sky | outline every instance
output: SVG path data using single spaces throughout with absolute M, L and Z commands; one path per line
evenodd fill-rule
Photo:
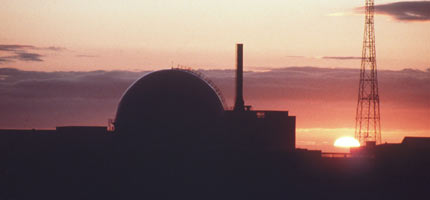
M 361 45 L 364 19 L 359 10 L 365 1 L 352 1 L 336 0 L 326 1 L 306 0 L 294 1 L 272 0 L 218 0 L 214 1 L 186 0 L 130 0 L 126 1 L 112 0 L 3 0 L 0 6 L 0 44 L 13 45 L 31 45 L 42 49 L 27 50 L 33 53 L 39 54 L 42 61 L 28 62 L 3 62 L 2 66 L 41 71 L 115 69 L 142 70 L 164 68 L 174 65 L 185 65 L 197 68 L 232 68 L 233 45 L 238 42 L 244 43 L 246 50 L 246 66 L 277 67 L 309 65 L 323 67 L 358 67 L 360 63 L 358 59 L 322 59 L 326 57 L 356 57 L 361 55 Z M 380 0 L 377 4 L 376 28 L 378 64 L 381 69 L 401 69 L 405 68 L 424 69 L 430 67 L 430 44 L 429 1 L 400 2 L 396 4 L 392 1 Z M 42 48 L 57 47 L 57 51 L 47 51 Z M 3 57 L 9 55 L 3 51 Z
M 358 79 L 364 24 L 362 12 L 364 1 L 347 1 L 335 0 L 327 1 L 305 0 L 298 1 L 262 0 L 130 0 L 126 1 L 112 0 L 4 0 L 0 5 L 0 107 L 4 111 L 13 108 L 20 111 L 12 114 L 1 112 L 0 128 L 47 128 L 63 125 L 79 124 L 94 125 L 106 124 L 107 118 L 112 118 L 121 94 L 135 79 L 149 71 L 163 69 L 179 65 L 201 70 L 216 82 L 229 99 L 232 95 L 232 83 L 236 43 L 244 43 L 246 79 L 248 101 L 258 109 L 277 109 L 288 110 L 297 117 L 298 146 L 314 149 L 332 150 L 334 139 L 339 136 L 353 134 Z M 380 78 L 381 112 L 384 142 L 400 142 L 404 135 L 430 135 L 430 93 L 430 36 L 430 1 L 401 1 L 377 0 L 375 22 L 377 59 Z M 49 98 L 41 98 L 38 89 L 49 93 Z M 97 78 L 92 82 L 85 82 L 89 77 Z M 51 109 L 49 113 L 39 113 L 46 109 Z M 83 85 L 85 90 L 79 89 Z

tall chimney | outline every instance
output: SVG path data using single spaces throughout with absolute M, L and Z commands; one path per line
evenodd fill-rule
M 237 44 L 237 49 L 236 68 L 236 97 L 235 102 L 234 111 L 244 111 L 243 89 L 243 44 Z

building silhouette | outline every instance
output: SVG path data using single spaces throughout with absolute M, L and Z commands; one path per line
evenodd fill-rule
M 148 74 L 136 81 L 124 94 L 119 104 L 115 121 L 115 130 L 109 130 L 105 127 L 88 127 L 80 126 L 58 127 L 54 130 L 0 130 L 0 199 L 188 199 L 381 199 L 426 199 L 430 176 L 428 172 L 430 165 L 430 146 L 428 138 L 405 138 L 401 144 L 371 144 L 352 150 L 350 156 L 326 158 L 320 152 L 297 149 L 295 145 L 295 116 L 290 116 L 287 111 L 252 110 L 247 104 L 242 88 L 243 74 L 243 46 L 239 44 L 237 48 L 236 98 L 235 107 L 230 110 L 226 108 L 222 97 L 210 83 L 192 71 L 180 69 L 162 70 Z
M 268 151 L 291 152 L 295 150 L 295 117 L 289 116 L 287 111 L 257 111 L 251 110 L 251 106 L 245 106 L 243 96 L 243 44 L 237 44 L 236 100 L 234 110 L 225 110 L 222 99 L 211 85 L 197 74 L 189 70 L 180 69 L 162 70 L 147 74 L 134 83 L 124 94 L 119 104 L 115 121 L 115 131 L 120 141 L 125 140 L 125 147 L 148 148 L 149 151 L 167 149 L 177 150 L 174 146 L 183 149 L 188 149 L 199 145 L 198 151 L 224 149 L 228 148 L 249 151 Z

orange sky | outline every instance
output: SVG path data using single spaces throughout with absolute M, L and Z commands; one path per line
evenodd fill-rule
M 361 48 L 364 18 L 357 10 L 365 1 L 348 1 L 334 0 L 327 2 L 312 0 L 292 1 L 270 0 L 266 1 L 254 0 L 213 0 L 208 1 L 194 0 L 131 0 L 127 1 L 111 0 L 15 0 L 2 2 L 0 6 L 0 68 L 14 68 L 30 71 L 74 71 L 115 70 L 141 71 L 162 69 L 178 65 L 184 65 L 199 69 L 234 69 L 234 43 L 241 42 L 245 44 L 245 70 L 261 71 L 294 66 L 307 66 L 336 69 L 358 69 L 360 65 Z M 400 5 L 388 0 L 377 0 L 376 35 L 378 69 L 399 71 L 406 68 L 418 69 L 425 73 L 430 67 L 430 1 L 405 1 Z M 251 103 L 260 109 L 278 109 L 289 110 L 294 115 L 298 115 L 298 146 L 333 151 L 332 144 L 337 136 L 353 134 L 356 97 L 352 95 L 344 100 L 338 110 L 333 110 L 333 105 L 339 102 L 331 100 L 315 102 L 314 107 L 322 111 L 328 111 L 333 122 L 329 122 L 321 115 L 315 115 L 303 104 L 309 102 L 285 100 L 250 97 Z M 417 108 L 401 101 L 403 97 L 391 93 L 384 99 L 384 89 L 380 88 L 383 103 L 381 107 L 383 129 L 386 133 L 388 142 L 400 142 L 403 135 L 421 135 L 429 134 L 430 126 L 429 105 L 424 103 L 422 107 Z M 113 109 L 101 116 L 86 116 L 94 119 L 91 123 L 104 124 L 101 120 L 110 116 Z M 425 91 L 418 85 L 409 84 L 409 90 Z M 425 99 L 429 94 L 417 92 L 415 99 Z M 401 103 L 390 104 L 392 98 L 400 98 Z M 395 117 L 400 113 L 405 113 L 408 119 Z M 427 83 L 428 75 L 423 75 L 422 80 Z M 0 74 L 0 84 L 6 75 Z M 400 86 L 408 86 L 407 77 L 406 83 Z
M 325 56 L 338 57 L 360 56 L 364 17 L 354 10 L 363 5 L 365 1 L 347 1 L 335 0 L 328 2 L 312 0 L 293 1 L 225 0 L 210 1 L 188 0 L 132 0 L 128 1 L 108 0 L 85 1 L 81 0 L 42 0 L 15 0 L 2 2 L 0 9 L 0 44 L 10 44 L 31 45 L 39 47 L 62 47 L 63 51 L 52 52 L 34 51 L 43 55 L 43 62 L 17 62 L 3 63 L 2 66 L 45 71 L 65 70 L 134 69 L 142 70 L 163 68 L 178 64 L 204 68 L 231 68 L 232 53 L 231 46 L 238 42 L 246 43 L 246 66 L 274 67 L 295 66 L 344 67 L 359 67 L 359 60 L 320 59 Z M 408 68 L 425 69 L 430 66 L 428 52 L 430 52 L 430 25 L 429 21 L 399 20 L 395 19 L 395 13 L 376 16 L 377 51 L 378 63 L 381 69 L 399 69 Z M 386 4 L 394 1 L 380 0 L 376 4 Z

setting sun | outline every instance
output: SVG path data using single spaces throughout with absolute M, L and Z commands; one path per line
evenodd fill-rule
M 359 140 L 358 142 L 355 138 L 351 137 L 342 137 L 338 139 L 337 139 L 334 144 L 334 146 L 343 148 L 358 147 L 360 146 Z

